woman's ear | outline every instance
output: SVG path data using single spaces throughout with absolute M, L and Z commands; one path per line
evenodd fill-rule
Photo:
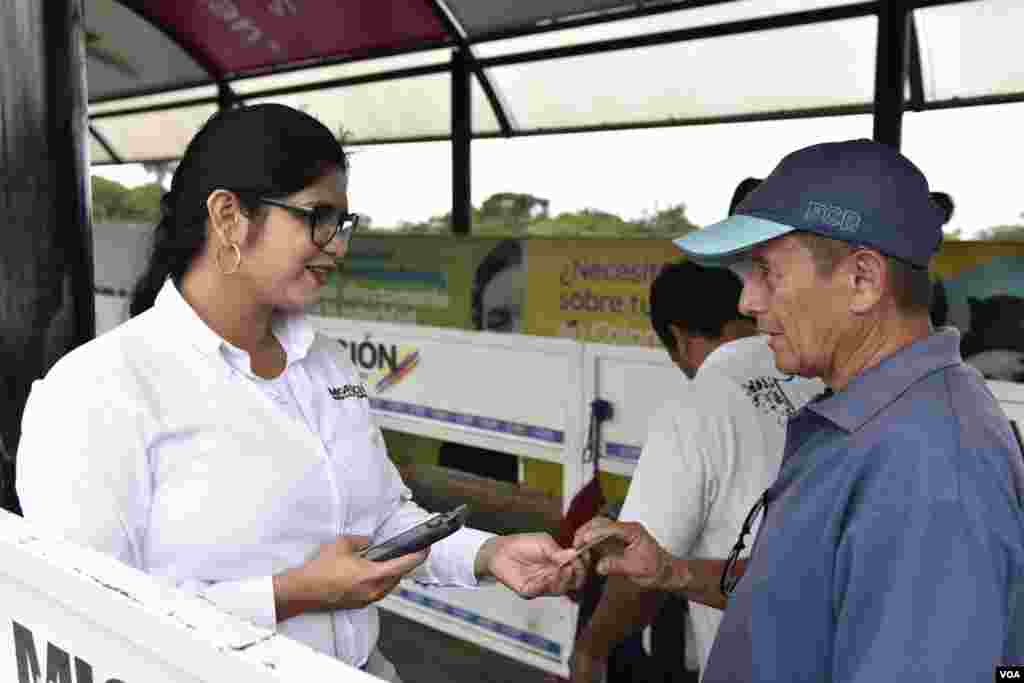
M 213 235 L 220 246 L 238 245 L 240 247 L 246 243 L 250 222 L 245 214 L 240 200 L 236 194 L 224 189 L 217 189 L 210 194 L 207 200 L 208 217 Z

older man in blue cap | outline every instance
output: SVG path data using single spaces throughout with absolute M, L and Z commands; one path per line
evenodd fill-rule
M 729 219 L 675 241 L 693 261 L 734 267 L 745 279 L 740 307 L 769 338 L 779 371 L 823 380 L 829 389 L 789 420 L 782 466 L 777 480 L 754 504 L 731 559 L 672 558 L 640 525 L 597 521 L 578 532 L 577 546 L 606 533 L 627 541 L 625 552 L 602 558 L 597 571 L 628 576 L 641 584 L 675 591 L 726 609 L 703 679 L 704 683 L 747 682 L 992 681 L 998 665 L 1021 664 L 1024 599 L 1024 465 L 1008 421 L 979 374 L 962 362 L 955 329 L 931 329 L 929 262 L 941 243 L 942 211 L 930 200 L 927 182 L 917 167 L 891 147 L 865 140 L 813 145 L 789 154 Z M 736 560 L 753 526 L 760 524 L 750 561 Z

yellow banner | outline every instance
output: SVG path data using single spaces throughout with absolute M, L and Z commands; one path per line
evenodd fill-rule
M 1000 270 L 1000 276 L 1005 276 L 1009 270 L 1006 266 L 1012 265 L 1016 271 L 1015 276 L 1010 279 L 1019 286 L 1024 284 L 1024 271 L 1019 270 L 1019 265 L 1024 256 L 1024 242 L 951 241 L 944 244 L 932 262 L 932 270 L 935 275 L 945 279 L 956 278 L 967 271 L 980 268 L 988 280 L 994 280 L 995 269 Z
M 948 242 L 933 261 L 933 273 L 939 281 L 933 292 L 932 319 L 938 325 L 953 325 L 962 332 L 961 353 L 966 361 L 980 370 L 987 378 L 1011 381 L 1024 381 L 1024 243 L 970 242 Z
M 563 240 L 532 239 L 527 242 L 527 263 L 524 332 L 532 335 L 574 338 L 581 341 L 619 344 L 657 346 L 659 342 L 650 324 L 648 299 L 651 283 L 664 265 L 681 259 L 681 254 L 668 240 L 641 240 L 595 239 Z

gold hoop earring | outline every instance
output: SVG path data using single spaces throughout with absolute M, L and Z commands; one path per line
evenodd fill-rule
M 228 276 L 237 273 L 241 265 L 242 257 L 240 250 L 237 244 L 231 243 L 228 246 L 234 251 L 235 261 L 233 268 L 230 270 L 225 270 L 222 261 L 222 251 L 219 247 L 215 254 L 215 259 L 218 266 L 223 275 Z

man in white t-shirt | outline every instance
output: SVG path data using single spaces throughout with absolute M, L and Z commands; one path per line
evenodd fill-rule
M 727 557 L 751 504 L 776 477 L 783 452 L 786 419 L 825 387 L 819 381 L 781 375 L 775 367 L 773 354 L 763 337 L 754 336 L 754 325 L 737 311 L 742 284 L 732 272 L 685 263 L 666 268 L 651 286 L 652 324 L 673 360 L 692 381 L 680 380 L 680 386 L 651 418 L 647 439 L 618 519 L 641 522 L 664 547 L 678 557 Z M 573 683 L 589 683 L 600 680 L 612 649 L 618 642 L 652 622 L 666 595 L 646 590 L 621 577 L 610 577 L 599 605 L 579 635 L 570 665 Z M 701 671 L 705 665 L 722 613 L 713 608 L 691 602 L 688 621 Z

